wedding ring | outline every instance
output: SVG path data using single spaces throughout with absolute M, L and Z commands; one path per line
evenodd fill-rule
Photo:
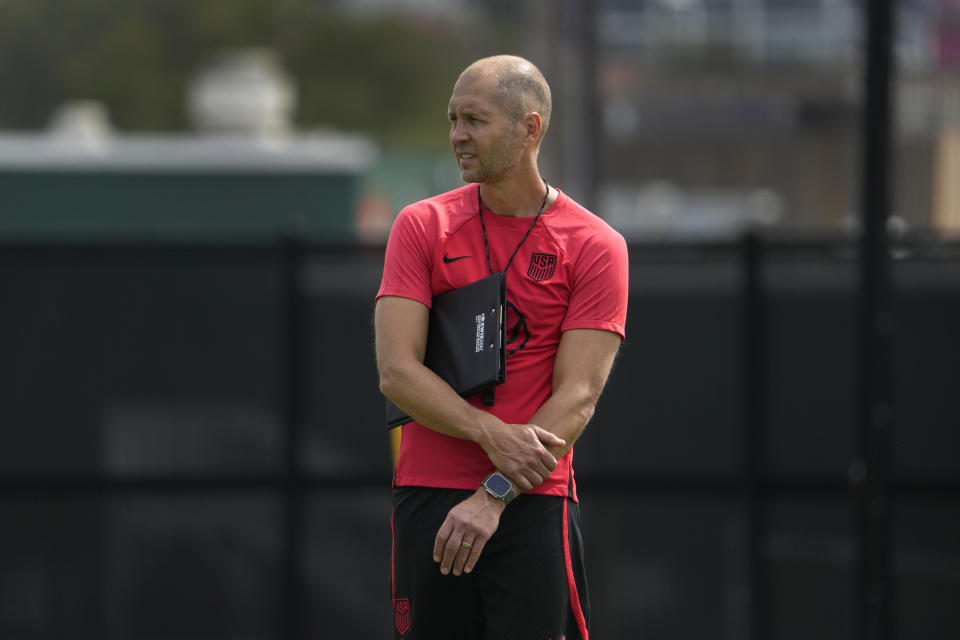
M 461 547 L 468 550 L 472 549 L 473 545 L 472 543 L 464 541 L 461 542 Z

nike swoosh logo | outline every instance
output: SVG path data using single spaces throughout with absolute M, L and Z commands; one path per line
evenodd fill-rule
M 467 255 L 454 257 L 450 257 L 445 253 L 443 257 L 443 262 L 447 264 L 460 260 L 467 258 L 471 258 L 472 256 Z

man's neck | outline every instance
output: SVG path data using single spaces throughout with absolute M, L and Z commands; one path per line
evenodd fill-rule
M 492 212 L 505 217 L 520 217 L 535 216 L 543 204 L 545 208 L 555 196 L 555 192 L 551 189 L 545 206 L 544 202 L 546 182 L 535 172 L 532 177 L 519 181 L 515 180 L 508 182 L 480 183 L 480 194 L 484 207 Z

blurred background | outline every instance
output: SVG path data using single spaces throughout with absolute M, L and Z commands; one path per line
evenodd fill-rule
M 956 638 L 960 632 L 960 374 L 960 0 L 893 0 L 889 66 L 876 67 L 889 82 L 890 114 L 875 121 L 889 136 L 889 180 L 871 182 L 866 70 L 870 65 L 866 0 L 0 0 L 0 637 L 15 639 L 389 638 L 392 632 L 389 575 L 390 452 L 374 365 L 371 320 L 386 233 L 402 205 L 460 185 L 447 142 L 446 103 L 459 71 L 477 57 L 506 52 L 528 57 L 543 70 L 554 92 L 554 115 L 540 158 L 544 177 L 609 221 L 631 244 L 629 335 L 595 418 L 576 448 L 595 634 L 598 638 Z M 883 227 L 880 308 L 889 346 L 872 368 L 858 350 L 864 332 L 863 219 L 878 189 Z M 864 411 L 884 442 L 865 436 Z M 877 494 L 865 493 L 866 478 L 883 480 Z M 872 397 L 863 387 L 871 378 L 882 382 Z

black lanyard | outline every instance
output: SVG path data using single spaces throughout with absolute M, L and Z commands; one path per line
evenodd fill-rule
M 544 198 L 534 219 L 508 260 L 503 270 L 505 282 L 507 271 L 513 259 L 532 230 L 545 208 L 549 194 L 549 184 L 541 177 L 546 189 Z M 489 274 L 493 275 L 486 227 L 482 213 L 482 200 L 480 194 L 480 188 L 478 184 L 478 213 L 483 231 L 483 235 L 486 258 Z M 483 401 L 486 406 L 493 406 L 495 402 L 495 394 L 493 386 L 483 390 Z
M 532 230 L 545 208 L 549 194 L 549 184 L 541 177 L 546 189 L 546 193 L 538 211 L 531 224 L 508 260 L 503 270 L 505 276 L 513 259 Z M 478 213 L 483 231 L 483 236 L 486 255 L 486 259 L 490 276 L 494 273 L 491 266 L 490 255 L 487 233 L 482 213 L 482 202 L 480 194 L 480 188 L 478 184 Z

